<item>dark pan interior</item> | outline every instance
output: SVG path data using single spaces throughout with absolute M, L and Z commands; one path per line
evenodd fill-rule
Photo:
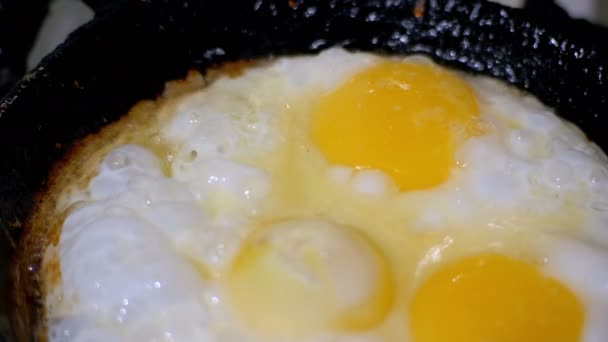
M 449 0 L 293 0 L 193 1 L 158 0 L 154 1 L 127 1 L 123 6 L 102 11 L 93 22 L 73 34 L 70 39 L 24 79 L 0 104 L 0 228 L 7 228 L 17 239 L 33 205 L 34 194 L 44 189 L 49 168 L 77 140 L 117 119 L 139 100 L 156 96 L 162 91 L 165 81 L 183 77 L 188 69 L 204 69 L 214 64 L 238 59 L 313 52 L 334 45 L 341 45 L 350 49 L 395 54 L 423 53 L 443 64 L 467 71 L 494 76 L 529 91 L 557 110 L 560 115 L 576 123 L 599 145 L 608 151 L 608 136 L 603 133 L 607 121 L 608 87 L 608 54 L 603 30 L 587 25 L 580 30 L 532 20 L 524 12 L 481 1 Z M 30 305 L 30 317 L 20 317 L 23 338 L 36 327 L 37 304 L 40 300 L 34 293 L 21 298 Z M 33 255 L 28 264 L 19 265 L 21 277 L 35 277 L 40 256 Z

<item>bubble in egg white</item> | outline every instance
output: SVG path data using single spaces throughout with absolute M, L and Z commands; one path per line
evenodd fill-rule
M 391 188 L 392 183 L 390 178 L 382 172 L 377 170 L 365 170 L 356 172 L 352 179 L 352 183 L 355 190 L 360 193 L 364 195 L 381 195 L 387 193 Z
M 113 151 L 105 157 L 100 167 L 99 176 L 92 179 L 89 185 L 89 193 L 92 199 L 103 199 L 111 197 L 123 191 L 131 177 L 134 175 L 148 175 L 154 177 L 162 175 L 158 161 L 154 155 L 144 148 L 134 145 L 126 145 L 120 147 Z
M 542 139 L 531 130 L 525 129 L 517 129 L 508 133 L 507 143 L 510 153 L 517 157 L 527 160 L 533 159 L 538 156 L 543 148 L 542 143 Z
M 328 166 L 327 177 L 332 183 L 337 185 L 348 186 L 361 195 L 368 196 L 377 196 L 384 195 L 391 192 L 394 192 L 396 187 L 390 177 L 382 171 L 372 169 L 360 170 L 350 167 L 337 165 L 337 166 Z
M 553 159 L 541 162 L 541 168 L 543 175 L 540 179 L 544 180 L 544 185 L 557 189 L 564 189 L 571 188 L 575 180 L 574 172 L 570 165 L 562 160 L 557 160 Z
M 87 312 L 92 312 L 119 325 L 144 319 L 152 313 L 162 310 L 169 304 L 181 299 L 188 298 L 196 302 L 197 292 L 203 285 L 196 270 L 186 263 L 168 247 L 166 239 L 156 231 L 150 224 L 132 217 L 105 217 L 88 224 L 69 240 L 62 236 L 60 251 L 63 297 L 70 300 Z

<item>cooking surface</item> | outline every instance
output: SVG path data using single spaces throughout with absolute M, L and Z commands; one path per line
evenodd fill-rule
M 0 238 L 0 313 L 6 313 L 8 310 L 8 304 L 7 300 L 8 288 L 7 289 L 8 281 L 8 275 L 6 271 L 8 268 L 9 252 L 11 247 L 6 238 L 2 233 L 0 233 L 1 237 Z M 9 329 L 8 316 L 5 314 L 0 314 L 0 342 L 4 342 L 9 341 L 8 333 Z
M 8 294 L 7 281 L 8 257 L 11 250 L 11 246 L 4 233 L 0 231 L 0 342 L 11 341 L 8 335 L 8 317 L 5 315 L 8 310 L 8 305 L 7 298 Z M 45 30 L 50 30 L 40 35 L 37 49 L 45 49 L 52 48 L 56 42 L 50 40 L 56 39 L 57 34 L 64 34 L 59 31 L 65 32 L 65 27 L 55 27 L 52 25 L 47 25 Z M 608 15 L 608 2 L 604 1 L 599 1 L 596 8 Z M 575 10 L 579 14 L 584 15 L 589 11 L 582 6 Z M 591 4 L 588 6 L 593 6 L 590 1 L 581 1 L 580 3 Z M 39 50 L 36 50 L 35 54 L 45 54 Z M 72 14 L 75 12 L 70 12 L 68 7 L 65 12 Z M 44 36 L 51 38 L 44 42 Z M 61 13 L 54 12 L 54 15 L 61 15 Z M 54 19 L 57 22 L 65 22 L 65 21 Z M 56 30 L 58 32 L 53 33 L 52 30 Z M 61 2 L 67 2 L 63 0 Z

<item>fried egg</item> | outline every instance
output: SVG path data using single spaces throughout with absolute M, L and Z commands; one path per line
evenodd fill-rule
M 66 192 L 56 208 L 64 216 L 58 241 L 46 258 L 57 258 L 60 276 L 45 288 L 49 341 L 183 341 L 346 342 L 409 341 L 413 342 L 514 341 L 598 342 L 608 340 L 608 329 L 603 322 L 608 313 L 608 157 L 573 125 L 565 121 L 533 97 L 492 79 L 451 71 L 422 56 L 390 57 L 333 48 L 314 56 L 286 57 L 247 64 L 230 73 L 220 70 L 208 74 L 203 84 L 175 94 L 168 91 L 146 115 L 152 119 L 142 136 L 115 144 L 96 164 L 84 185 Z

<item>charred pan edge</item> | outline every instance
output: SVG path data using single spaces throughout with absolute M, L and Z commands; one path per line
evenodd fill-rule
M 189 68 L 205 69 L 212 64 L 267 56 L 316 52 L 330 46 L 341 45 L 349 49 L 394 54 L 424 53 L 439 63 L 471 72 L 494 76 L 529 91 L 566 118 L 576 123 L 601 147 L 608 150 L 608 137 L 601 132 L 606 123 L 606 106 L 608 102 L 608 53 L 603 38 L 595 36 L 602 29 L 573 29 L 572 23 L 559 27 L 550 23 L 535 23 L 522 12 L 478 0 L 254 0 L 226 2 L 212 1 L 154 1 L 132 0 L 117 8 L 100 13 L 94 21 L 77 32 L 11 91 L 0 104 L 0 227 L 23 237 L 13 272 L 15 308 L 14 327 L 21 341 L 40 340 L 44 336 L 39 281 L 37 274 L 49 238 L 40 239 L 30 218 L 36 194 L 46 192 L 49 168 L 77 141 L 116 120 L 140 100 L 157 96 L 167 80 L 181 78 Z

